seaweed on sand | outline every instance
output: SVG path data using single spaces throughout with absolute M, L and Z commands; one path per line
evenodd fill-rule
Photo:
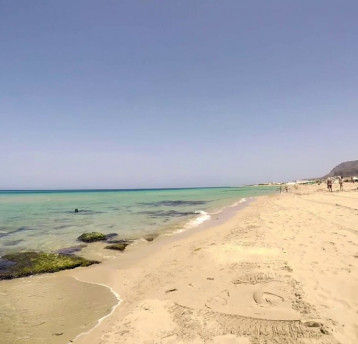
M 0 260 L 3 264 L 0 264 L 0 279 L 10 279 L 28 276 L 31 275 L 45 273 L 51 273 L 67 269 L 71 269 L 82 266 L 83 267 L 99 263 L 98 261 L 88 260 L 79 256 L 50 253 L 35 252 L 29 251 L 31 252 L 22 252 L 4 255 Z

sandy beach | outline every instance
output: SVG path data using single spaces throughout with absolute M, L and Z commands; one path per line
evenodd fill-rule
M 0 1 L 0 90 L 0 163 L 0 344 L 358 344 L 358 137 L 357 133 L 358 45 L 358 1 L 184 1 L 7 1 Z
M 352 344 L 358 342 L 358 241 L 357 237 L 358 195 L 355 184 L 346 183 L 344 192 L 327 193 L 325 185 L 303 186 L 285 193 L 257 198 L 247 206 L 224 218 L 212 219 L 219 224 L 169 237 L 129 248 L 127 252 L 93 267 L 64 272 L 85 282 L 105 284 L 120 296 L 121 303 L 91 331 L 73 340 L 75 344 L 134 343 L 270 343 L 333 343 Z

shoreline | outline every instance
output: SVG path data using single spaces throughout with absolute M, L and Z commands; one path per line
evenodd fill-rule
M 109 265 L 113 273 L 117 270 L 129 269 L 147 258 L 155 254 L 157 250 L 173 245 L 184 240 L 190 240 L 191 237 L 204 233 L 209 230 L 214 230 L 218 227 L 225 225 L 229 221 L 238 216 L 241 211 L 253 204 L 259 200 L 272 196 L 274 194 L 244 198 L 242 198 L 216 212 L 216 218 L 214 215 L 207 221 L 201 223 L 197 226 L 183 230 L 160 234 L 153 242 L 138 239 L 135 244 L 129 245 L 124 252 L 119 253 L 113 252 L 116 257 L 110 256 L 110 259 L 104 261 L 99 265 L 71 270 L 62 271 L 63 274 L 67 273 L 75 279 L 85 283 L 101 285 L 109 289 L 114 295 L 118 296 L 119 302 L 110 313 L 99 319 L 96 325 L 88 331 L 81 333 L 66 344 L 75 343 L 87 343 L 89 339 L 86 337 L 100 327 L 102 320 L 109 318 L 113 313 L 125 300 L 109 284 L 97 282 L 93 280 L 94 272 L 92 275 L 89 270 L 94 269 L 97 275 L 103 266 L 106 271 Z M 79 253 L 83 256 L 90 259 L 104 258 L 97 255 L 102 250 L 99 248 L 105 245 L 100 242 L 93 243 Z M 95 344 L 95 341 L 88 342 Z M 182 222 L 187 223 L 188 221 Z
M 25 251 L 57 252 L 79 244 L 77 238 L 85 232 L 101 232 L 105 235 L 111 235 L 118 234 L 117 239 L 139 239 L 147 236 L 165 233 L 181 229 L 185 226 L 196 225 L 197 221 L 203 220 L 210 213 L 227 206 L 236 200 L 245 197 L 268 193 L 274 191 L 264 188 L 234 188 L 230 189 L 214 188 L 207 189 L 177 190 L 126 192 L 78 192 L 73 197 L 71 193 L 52 193 L 50 197 L 45 194 L 32 193 L 28 195 L 19 194 L 1 197 L 1 209 L 0 213 L 2 220 L 0 224 L 0 256 Z M 77 214 L 73 209 L 78 209 Z
M 114 262 L 122 268 L 132 264 L 162 248 L 179 240 L 186 239 L 196 234 L 206 230 L 223 224 L 235 216 L 240 211 L 262 197 L 267 197 L 266 195 L 253 197 L 242 198 L 214 213 L 207 213 L 212 216 L 206 221 L 204 221 L 197 225 L 192 227 L 184 228 L 187 223 L 200 217 L 200 215 L 188 220 L 178 221 L 177 226 L 183 228 L 178 230 L 160 232 L 156 238 L 152 241 L 148 241 L 142 237 L 134 240 L 132 244 L 128 245 L 123 252 L 102 249 L 109 244 L 102 242 L 95 242 L 88 245 L 77 254 L 87 259 L 97 259 L 102 261 L 98 266 L 102 266 Z M 85 268 L 87 270 L 96 266 L 90 266 Z M 69 272 L 77 270 L 66 270 Z
M 358 198 L 358 194 L 353 191 L 328 194 L 323 185 L 301 187 L 288 193 L 258 197 L 254 203 L 249 204 L 214 226 L 203 229 L 197 228 L 168 238 L 158 239 L 141 247 L 133 247 L 116 260 L 109 260 L 98 266 L 65 272 L 82 280 L 106 284 L 119 294 L 122 302 L 115 310 L 87 335 L 77 338 L 74 343 L 104 344 L 117 343 L 119 338 L 125 343 L 261 343 L 259 333 L 264 330 L 267 341 L 276 334 L 277 343 L 340 343 L 344 344 L 355 343 L 358 336 L 357 318 L 358 300 L 353 291 L 358 285 L 358 261 L 354 254 L 356 242 L 352 240 L 330 244 L 329 237 L 336 237 L 337 228 L 343 224 L 322 223 L 321 214 L 317 219 L 311 214 L 324 213 L 326 220 L 333 216 L 343 216 L 349 227 L 354 219 L 355 209 L 352 205 Z M 345 276 L 345 289 L 352 290 L 346 295 L 328 296 L 341 285 L 341 274 Z M 339 261 L 327 248 L 340 247 Z M 344 235 L 354 239 L 355 233 L 346 231 Z M 322 231 L 326 240 L 321 244 Z M 339 214 L 331 214 L 332 208 Z M 252 329 L 251 321 L 257 323 Z M 322 273 L 317 275 L 317 267 Z
M 96 328 L 100 325 L 102 321 L 111 316 L 116 309 L 116 308 L 120 306 L 121 302 L 124 301 L 120 298 L 119 294 L 114 291 L 111 287 L 104 284 L 98 283 L 94 283 L 81 280 L 75 276 L 73 278 L 78 281 L 84 283 L 93 284 L 97 285 L 102 286 L 110 290 L 110 292 L 114 295 L 117 300 L 116 304 L 112 306 L 110 313 L 107 314 L 98 319 L 96 324 L 91 328 L 85 332 L 82 332 L 75 337 L 74 339 L 69 341 L 68 343 L 74 342 L 75 341 L 79 338 L 83 336 L 85 336 L 89 334 Z
M 78 276 L 87 277 L 94 276 L 87 271 L 95 267 L 100 269 L 106 264 L 113 266 L 113 262 L 119 270 L 131 268 L 133 265 L 138 264 L 147 257 L 155 254 L 156 250 L 172 245 L 183 240 L 187 240 L 191 237 L 211 229 L 224 225 L 230 220 L 238 215 L 242 210 L 251 205 L 256 201 L 271 196 L 272 195 L 265 195 L 245 198 L 241 198 L 233 203 L 219 210 L 215 213 L 211 213 L 212 217 L 207 221 L 205 221 L 194 227 L 183 230 L 165 233 L 160 234 L 153 242 L 149 242 L 139 239 L 135 241 L 137 243 L 130 245 L 123 253 L 112 252 L 116 257 L 111 256 L 110 259 L 104 261 L 99 265 L 64 271 L 61 273 L 69 273 L 73 278 L 85 283 L 101 285 L 109 289 L 118 298 L 119 302 L 110 313 L 101 318 L 95 326 L 86 332 L 81 333 L 66 344 L 78 343 L 80 339 L 88 335 L 98 328 L 103 320 L 111 316 L 116 308 L 119 307 L 124 300 L 110 285 L 93 281 L 93 280 L 80 279 Z M 98 243 L 93 243 L 81 251 L 81 256 L 91 259 L 98 258 L 104 258 L 97 255 L 102 250 L 99 248 L 106 245 L 98 241 Z M 88 340 L 87 336 L 84 340 Z M 188 222 L 188 220 L 182 223 Z
M 153 242 L 149 242 L 143 239 L 138 239 L 134 245 L 128 246 L 126 252 L 121 252 L 109 250 L 104 250 L 105 243 L 99 242 L 90 244 L 77 255 L 86 257 L 95 256 L 103 261 L 101 267 L 113 260 L 117 260 L 122 267 L 127 263 L 133 264 L 136 260 L 134 257 L 138 259 L 144 259 L 146 255 L 149 255 L 159 247 L 166 243 L 175 241 L 180 237 L 187 237 L 193 232 L 215 225 L 218 221 L 222 221 L 235 213 L 236 209 L 243 207 L 241 197 L 239 200 L 226 206 L 215 212 L 216 217 L 212 216 L 208 221 L 205 221 L 193 227 L 187 227 L 184 231 L 178 232 L 165 232 L 159 235 Z M 39 293 L 44 294 L 44 298 L 52 298 L 35 282 L 40 280 L 47 281 L 55 281 L 59 285 L 67 284 L 66 279 L 70 278 L 74 281 L 70 285 L 76 286 L 76 281 L 80 283 L 91 284 L 97 287 L 109 290 L 116 300 L 116 304 L 108 305 L 111 307 L 110 311 L 97 318 L 91 327 L 79 332 L 70 340 L 75 340 L 90 333 L 101 324 L 103 320 L 110 316 L 121 303 L 122 301 L 117 292 L 107 283 L 103 283 L 100 281 L 92 281 L 75 276 L 77 268 L 72 270 L 65 270 L 59 271 L 53 274 L 43 274 L 2 281 L 0 293 L 5 291 L 4 296 L 8 284 L 21 287 L 22 283 L 33 284 L 32 290 L 35 294 Z M 63 343 L 61 339 L 62 334 L 71 333 L 74 331 L 57 330 L 51 330 L 56 337 L 56 343 Z M 75 288 L 73 294 L 74 298 L 70 295 L 66 296 L 66 300 L 61 307 L 67 307 L 71 302 L 75 301 L 76 293 Z M 182 227 L 189 222 L 199 218 L 204 214 L 200 213 L 198 215 L 189 220 L 181 221 Z M 0 319 L 4 323 L 0 326 L 6 330 L 8 320 L 2 316 L 0 311 Z M 55 328 L 60 328 L 56 325 L 51 325 L 52 321 L 46 320 L 46 325 L 40 325 Z M 91 292 L 86 293 L 84 290 L 83 297 L 88 294 L 89 305 L 91 303 Z M 80 323 L 75 322 L 70 326 L 79 329 Z M 40 311 L 44 311 L 34 304 L 33 306 Z M 93 320 L 93 314 L 87 318 Z M 101 291 L 100 296 L 106 293 Z M 18 333 L 23 333 L 21 332 L 19 328 Z M 236 208 L 232 206 L 236 204 Z M 54 317 L 58 316 L 53 314 Z M 34 314 L 37 314 L 35 310 Z M 54 339 L 50 339 L 54 342 Z
M 134 264 L 155 252 L 155 250 L 164 245 L 172 244 L 179 240 L 190 237 L 196 233 L 215 227 L 224 223 L 236 215 L 239 211 L 253 203 L 258 198 L 267 196 L 258 196 L 256 197 L 242 198 L 232 204 L 225 207 L 215 213 L 216 218 L 211 217 L 209 220 L 205 221 L 194 227 L 190 227 L 184 230 L 161 234 L 151 242 L 138 239 L 136 244 L 128 246 L 128 247 L 132 248 L 121 253 L 118 253 L 116 258 L 111 257 L 110 262 L 117 259 L 120 260 L 121 268 L 128 267 Z M 81 279 L 75 274 L 76 270 L 68 270 L 61 273 L 72 272 L 71 277 L 81 282 L 91 284 L 99 285 L 108 288 L 117 299 L 118 303 L 112 307 L 111 312 L 99 319 L 93 327 L 85 332 L 80 333 L 73 339 L 66 344 L 76 343 L 79 339 L 92 333 L 105 319 L 110 317 L 116 309 L 120 306 L 123 301 L 120 296 L 110 285 Z M 97 247 L 89 252 L 85 250 L 82 255 L 89 256 L 93 256 L 93 251 L 97 253 L 99 252 L 99 248 Z M 91 244 L 90 247 L 94 248 L 96 244 Z M 86 270 L 92 268 L 86 266 Z M 101 245 L 103 243 L 98 243 L 97 246 Z

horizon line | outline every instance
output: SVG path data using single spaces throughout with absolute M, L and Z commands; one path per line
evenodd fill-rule
M 31 192 L 66 191 L 142 191 L 167 190 L 190 189 L 215 188 L 231 188 L 248 186 L 250 185 L 243 185 L 241 186 L 213 186 L 183 187 L 179 187 L 145 188 L 91 188 L 86 188 L 72 189 L 68 188 L 58 189 L 0 189 L 0 192 Z

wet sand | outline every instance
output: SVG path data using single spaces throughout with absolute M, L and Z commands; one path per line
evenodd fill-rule
M 38 344 L 42 343 L 61 344 L 65 343 L 77 336 L 80 332 L 84 332 L 94 327 L 99 319 L 109 313 L 118 300 L 109 289 L 103 286 L 80 282 L 72 277 L 67 276 L 62 273 L 48 274 L 0 282 L 0 323 L 1 343 L 6 344 L 24 343 L 29 344 Z

